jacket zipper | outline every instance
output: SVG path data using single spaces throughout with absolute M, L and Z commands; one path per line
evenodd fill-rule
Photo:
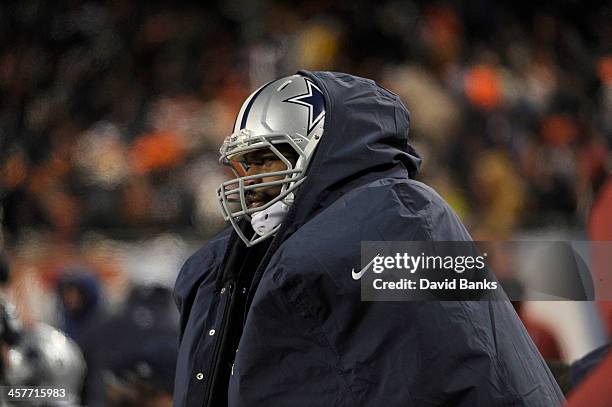
M 230 282 L 225 289 L 227 291 L 222 305 L 223 308 L 221 316 L 221 322 L 218 328 L 219 335 L 217 337 L 215 342 L 213 354 L 208 371 L 209 378 L 204 396 L 203 407 L 207 407 L 209 405 L 216 372 L 215 369 L 219 356 L 219 350 L 223 341 L 224 331 L 225 333 L 226 315 L 230 302 L 233 287 Z

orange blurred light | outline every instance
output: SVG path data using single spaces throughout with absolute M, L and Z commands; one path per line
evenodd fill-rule
M 140 174 L 148 173 L 152 170 L 170 168 L 177 164 L 183 158 L 184 150 L 180 138 L 176 133 L 168 131 L 162 131 L 147 134 L 137 139 L 132 146 L 131 157 L 134 170 Z
M 608 85 L 612 85 L 612 56 L 608 55 L 603 57 L 599 60 L 598 67 L 598 71 L 600 79 L 604 84 Z
M 542 136 L 546 142 L 554 146 L 566 145 L 575 139 L 578 131 L 575 123 L 571 118 L 565 115 L 553 115 L 544 119 L 541 130 Z
M 465 76 L 465 92 L 466 96 L 472 105 L 485 110 L 491 110 L 498 107 L 501 103 L 502 99 L 502 88 L 501 79 L 495 69 L 489 66 L 483 65 L 477 65 L 468 71 Z

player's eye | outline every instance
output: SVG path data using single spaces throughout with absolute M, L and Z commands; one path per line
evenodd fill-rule
M 262 160 L 262 165 L 267 166 L 268 166 L 272 165 L 280 160 L 277 156 L 269 156 L 267 157 L 263 157 Z
M 245 161 L 245 165 L 249 167 L 254 166 L 260 166 L 263 164 L 263 160 L 259 159 L 250 159 L 247 161 Z
M 279 160 L 278 157 L 274 156 L 263 156 L 265 157 L 255 158 L 250 158 L 247 160 L 245 160 L 245 164 L 250 167 L 251 166 L 268 166 L 275 162 Z

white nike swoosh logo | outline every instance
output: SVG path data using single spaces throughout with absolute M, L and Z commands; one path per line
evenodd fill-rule
M 356 274 L 353 267 L 352 272 L 352 278 L 355 280 L 359 280 L 363 275 L 369 268 L 372 264 L 378 257 L 382 257 L 379 252 L 364 268 L 363 268 L 357 273 Z

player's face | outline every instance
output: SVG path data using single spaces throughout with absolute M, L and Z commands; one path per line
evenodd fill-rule
M 287 166 L 274 152 L 269 149 L 261 149 L 243 155 L 239 162 L 246 171 L 245 176 L 251 176 L 266 173 L 287 170 Z M 255 208 L 263 205 L 270 201 L 279 195 L 283 185 L 276 185 L 274 186 L 267 186 L 253 189 L 246 192 L 245 197 L 248 208 Z M 245 182 L 246 187 L 247 186 L 284 179 L 284 175 L 255 178 Z M 296 155 L 290 147 L 284 146 L 279 146 L 278 149 L 291 163 L 294 167 L 296 160 Z

